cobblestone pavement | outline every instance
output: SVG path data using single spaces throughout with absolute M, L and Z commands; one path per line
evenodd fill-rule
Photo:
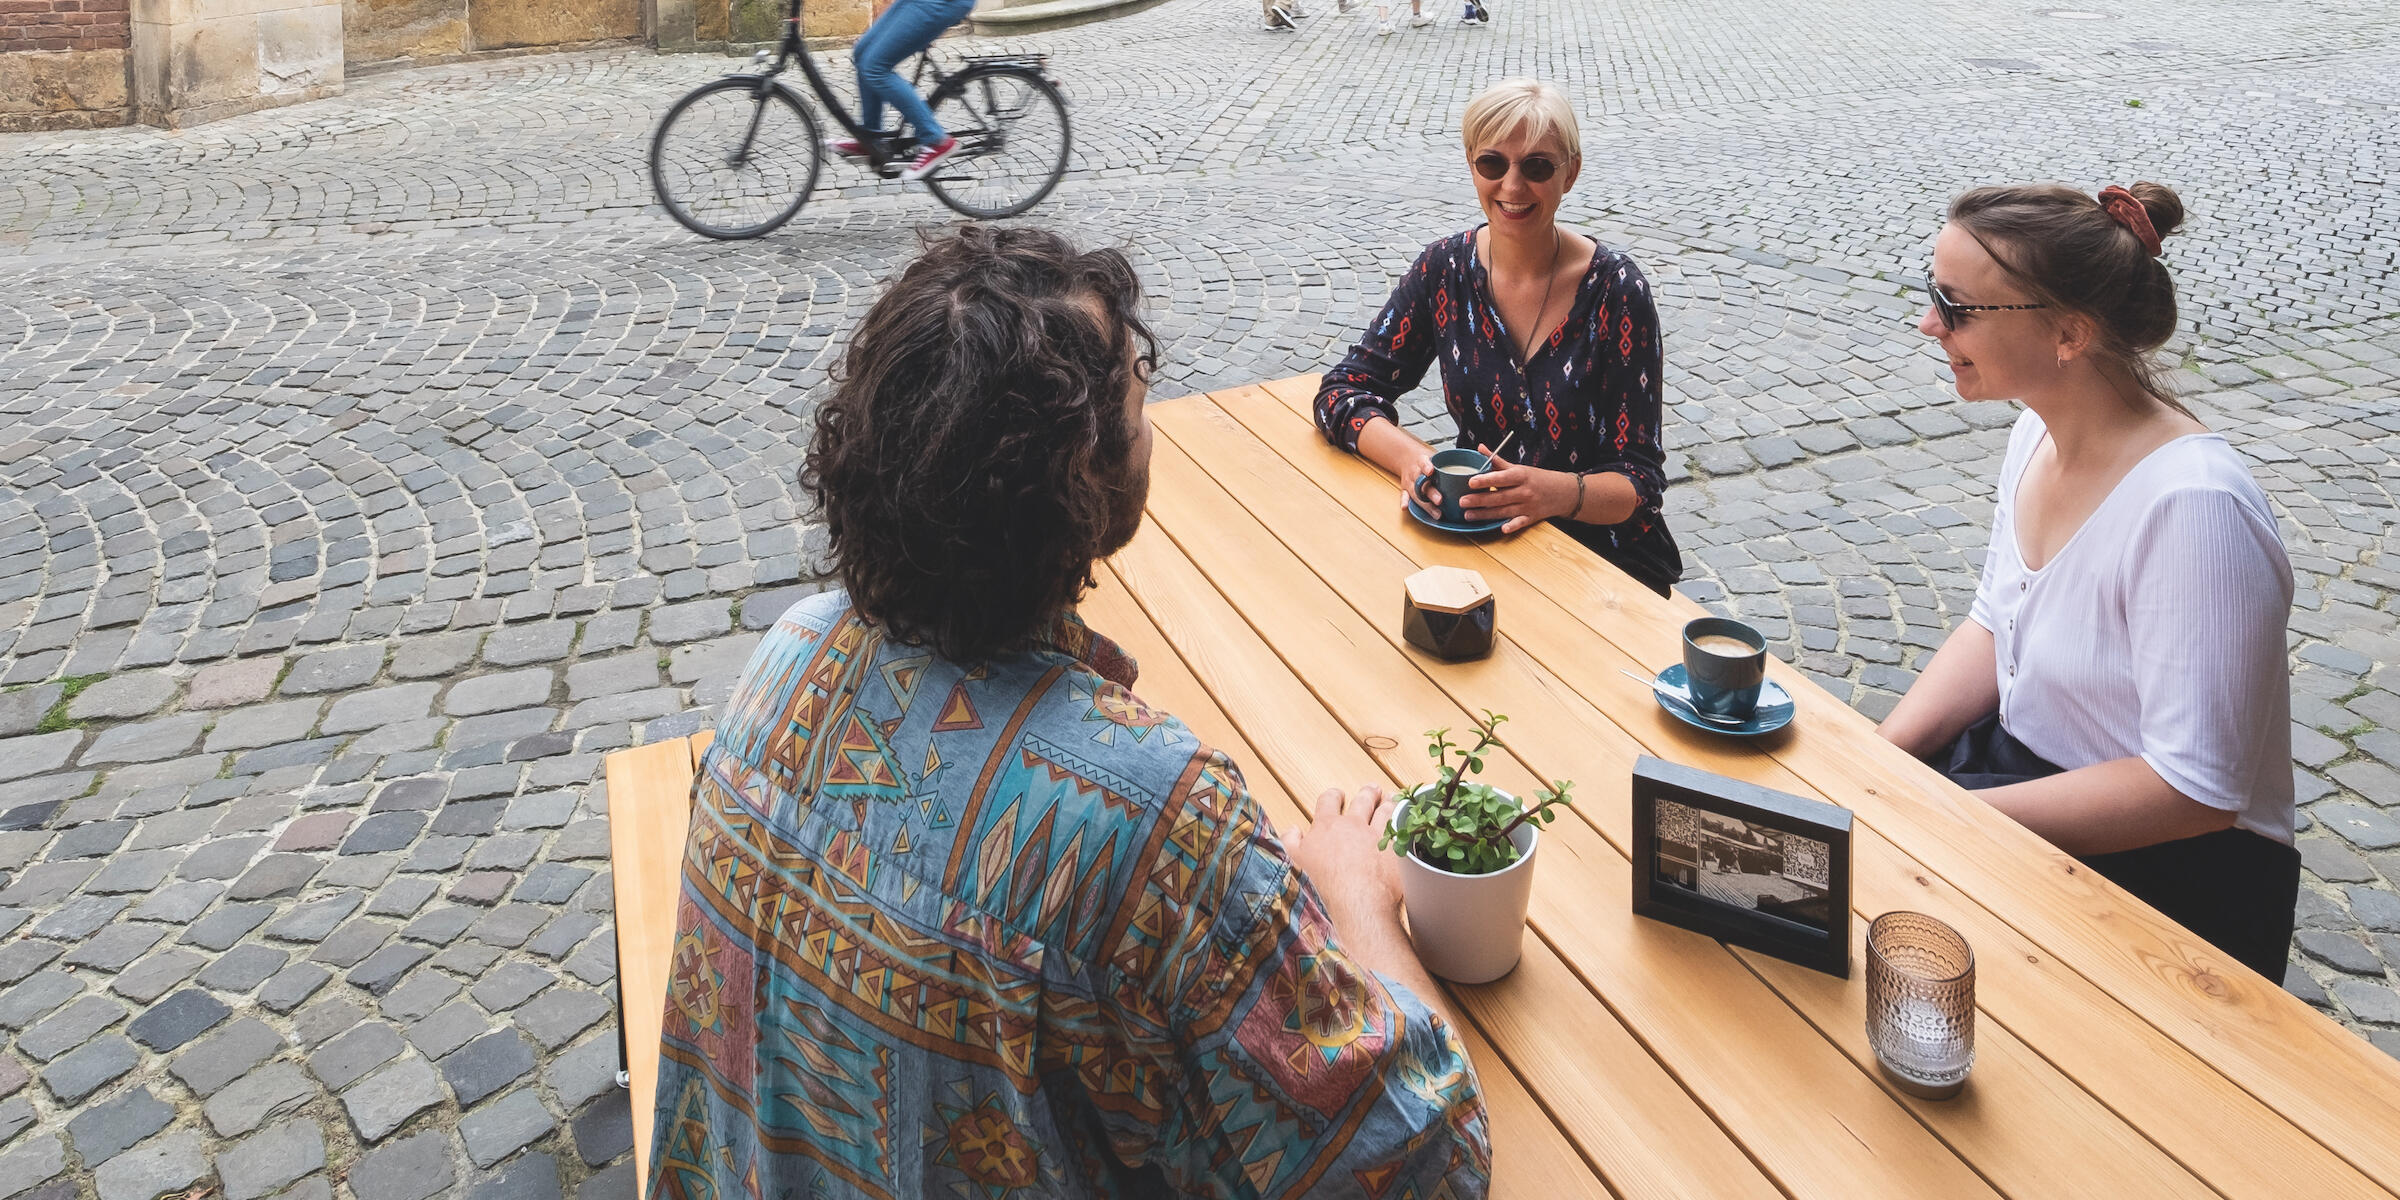
M 620 52 L 521 59 L 369 76 L 341 98 L 201 127 L 0 137 L 0 767 L 0 1195 L 146 1197 L 212 1183 L 229 1198 L 629 1195 L 628 1116 L 616 1069 L 602 753 L 703 725 L 762 626 L 819 577 L 821 543 L 795 506 L 796 447 L 840 336 L 938 209 L 925 196 L 844 173 L 786 230 L 755 244 L 703 244 L 649 210 L 639 160 L 654 115 L 726 60 Z M 2004 178 L 2173 182 L 2195 215 L 2168 255 L 2185 289 L 2184 379 L 2196 405 L 2256 463 L 2303 579 L 2291 631 L 2307 880 L 2290 988 L 2400 1054 L 2400 635 L 2392 608 L 2400 203 L 2390 183 L 2400 85 L 2400 9 L 2368 2 L 2256 7 L 2223 0 L 2096 0 L 2090 21 L 2014 4 L 1947 13 L 1893 0 L 1529 0 L 1500 7 L 1494 27 L 1372 35 L 1366 20 L 1319 18 L 1294 37 L 1255 33 L 1252 5 L 1176 0 L 1133 18 L 1039 37 L 1078 107 L 1077 171 L 1037 216 L 1135 253 L 1172 347 L 1160 395 L 1311 370 L 1333 360 L 1417 247 L 1474 219 L 1449 130 L 1482 82 L 1531 71 L 1573 88 L 1587 116 L 1587 169 L 1570 214 L 1651 271 L 1668 327 L 1676 524 L 1694 565 L 1687 591 L 1760 622 L 1788 657 L 1864 710 L 1880 715 L 1967 606 L 2009 411 L 1952 401 L 1908 292 L 1951 191 Z

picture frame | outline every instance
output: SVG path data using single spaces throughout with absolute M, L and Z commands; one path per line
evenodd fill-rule
M 1845 979 L 1850 975 L 1852 812 L 1840 807 L 1739 781 L 1644 755 L 1637 761 L 1632 778 L 1633 836 L 1633 912 Z

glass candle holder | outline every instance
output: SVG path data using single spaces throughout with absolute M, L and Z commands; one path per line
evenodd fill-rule
M 1876 917 L 1867 931 L 1866 1032 L 1883 1074 L 1908 1094 L 1933 1100 L 1954 1097 L 1963 1087 L 1974 1058 L 1974 961 L 1971 946 L 1954 928 L 1931 916 L 1896 910 Z

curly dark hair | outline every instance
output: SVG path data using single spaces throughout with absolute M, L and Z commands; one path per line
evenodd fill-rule
M 1113 248 L 1081 252 L 1057 234 L 1035 228 L 971 225 L 933 240 L 872 307 L 850 341 L 831 397 L 816 413 L 813 440 L 799 480 L 827 523 L 836 570 L 858 613 L 897 640 L 931 647 L 953 661 L 978 662 L 1019 649 L 1093 585 L 1092 566 L 1129 540 L 1138 524 L 1147 474 L 1129 460 L 1134 431 L 1125 418 L 1126 397 L 1157 360 L 1157 341 L 1139 314 L 1140 288 L 1130 262 Z

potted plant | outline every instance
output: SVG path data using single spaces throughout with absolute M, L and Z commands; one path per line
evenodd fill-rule
M 1509 718 L 1487 710 L 1475 724 L 1477 739 L 1472 748 L 1453 745 L 1447 728 L 1428 731 L 1428 754 L 1437 764 L 1436 778 L 1404 792 L 1379 845 L 1402 855 L 1404 896 L 1413 941 L 1428 972 L 1459 983 L 1482 983 L 1504 976 L 1518 961 L 1541 825 L 1556 821 L 1559 808 L 1570 803 L 1571 782 L 1560 780 L 1538 793 L 1531 808 L 1503 790 L 1466 778 L 1483 768 L 1485 752 L 1501 745 L 1496 729 Z

